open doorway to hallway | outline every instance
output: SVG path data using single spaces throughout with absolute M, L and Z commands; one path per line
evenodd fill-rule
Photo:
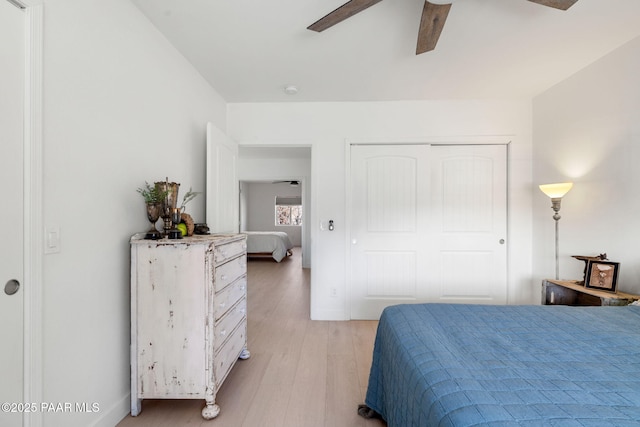
M 311 198 L 311 147 L 299 147 L 239 146 L 238 161 L 238 178 L 240 183 L 239 212 L 240 231 L 285 233 L 292 245 L 301 249 L 301 267 L 311 268 L 310 226 Z M 271 252 L 268 248 L 260 247 L 256 251 Z M 279 255 L 275 254 L 274 260 L 278 261 Z

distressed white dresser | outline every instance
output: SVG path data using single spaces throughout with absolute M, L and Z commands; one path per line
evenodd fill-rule
M 140 413 L 143 399 L 205 399 L 206 403 L 201 415 L 207 420 L 216 417 L 221 409 L 216 403 L 216 394 L 238 358 L 248 359 L 246 311 L 246 238 L 241 234 L 185 237 L 179 240 L 143 240 L 144 233 L 131 237 L 131 413 L 134 417 Z

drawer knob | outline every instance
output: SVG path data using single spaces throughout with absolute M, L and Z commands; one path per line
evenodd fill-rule
M 225 336 L 227 332 L 225 331 L 227 330 L 222 330 L 221 332 L 220 330 L 220 335 L 223 336 Z
M 227 280 L 227 276 L 224 274 L 222 275 L 221 275 L 220 279 L 224 281 L 225 280 Z
M 222 302 L 219 304 L 220 308 L 224 308 L 226 306 L 226 302 Z

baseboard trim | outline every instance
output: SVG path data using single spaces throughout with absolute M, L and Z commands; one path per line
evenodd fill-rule
M 130 393 L 128 393 L 109 408 L 100 408 L 101 416 L 90 427 L 112 427 L 116 425 L 126 417 L 130 412 Z

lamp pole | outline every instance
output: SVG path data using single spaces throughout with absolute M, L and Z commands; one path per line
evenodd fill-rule
M 559 221 L 561 217 L 559 213 L 561 202 L 561 198 L 552 198 L 552 208 L 554 212 L 553 218 L 555 222 L 555 279 L 559 281 Z
M 573 187 L 573 183 L 558 183 L 556 184 L 550 184 L 540 185 L 539 187 L 541 191 L 551 198 L 552 204 L 552 208 L 554 212 L 553 218 L 555 221 L 555 279 L 559 281 L 559 225 L 558 223 L 561 217 L 559 213 L 560 210 L 562 197 Z

